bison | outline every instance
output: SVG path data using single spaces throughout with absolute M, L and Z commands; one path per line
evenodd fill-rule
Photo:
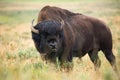
M 116 65 L 115 56 L 113 55 L 112 48 L 113 44 L 112 41 L 112 37 L 111 32 L 108 26 L 102 21 L 98 19 L 88 16 L 78 13 L 74 13 L 65 9 L 63 9 L 56 7 L 47 6 L 43 7 L 39 13 L 38 17 L 38 21 L 36 25 L 31 27 L 32 37 L 32 38 L 35 44 L 36 49 L 40 52 L 41 55 L 44 55 L 46 60 L 51 60 L 49 61 L 55 62 L 55 59 L 58 58 L 62 65 L 65 62 L 72 62 L 73 57 L 78 57 L 80 58 L 87 54 L 89 55 L 90 59 L 93 63 L 96 69 L 100 67 L 101 62 L 98 55 L 98 52 L 101 50 L 104 54 L 107 59 L 114 69 L 116 69 Z

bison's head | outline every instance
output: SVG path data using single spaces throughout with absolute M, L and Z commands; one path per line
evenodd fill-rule
M 43 21 L 34 26 L 32 26 L 31 30 L 32 34 L 32 38 L 38 51 L 39 51 L 41 55 L 46 55 L 44 56 L 50 57 L 52 58 L 56 56 L 60 49 L 62 45 L 63 37 L 63 29 L 62 25 L 63 27 L 63 22 L 61 23 L 56 21 L 48 20 L 47 21 Z

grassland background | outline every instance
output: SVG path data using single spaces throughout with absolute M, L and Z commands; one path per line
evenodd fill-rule
M 40 56 L 38 52 L 37 52 L 35 48 L 32 40 L 30 31 L 31 21 L 33 18 L 37 19 L 38 14 L 41 8 L 45 6 L 46 5 L 56 6 L 67 9 L 73 12 L 76 12 L 84 14 L 95 17 L 102 20 L 108 25 L 112 32 L 113 38 L 113 51 L 116 57 L 117 63 L 120 72 L 120 0 L 63 0 L 65 1 L 59 0 L 0 0 L 0 80 L 117 80 L 117 78 L 115 74 L 110 65 L 102 53 L 103 52 L 99 52 L 99 55 L 102 63 L 99 72 L 94 71 L 94 67 L 87 54 L 83 59 L 82 57 L 82 61 L 77 60 L 79 59 L 74 58 L 74 67 L 73 71 L 69 72 L 70 73 L 62 72 L 58 71 L 54 65 L 50 63 L 46 64 L 42 61 Z

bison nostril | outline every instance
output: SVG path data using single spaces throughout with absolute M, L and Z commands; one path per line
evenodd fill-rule
M 56 47 L 56 45 L 51 43 L 50 45 L 49 43 L 49 47 L 52 49 L 55 49 Z
M 52 46 L 52 49 L 55 49 L 56 47 L 57 46 Z
M 55 47 L 54 45 L 50 45 L 50 46 L 53 50 Z

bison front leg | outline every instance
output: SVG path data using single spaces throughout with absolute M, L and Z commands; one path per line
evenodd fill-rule
M 61 59 L 61 69 L 68 72 L 69 71 L 73 69 L 73 61 L 72 63 L 73 56 L 72 55 L 72 51 L 65 51 L 62 56 Z
M 96 71 L 97 70 L 98 70 L 101 64 L 101 62 L 98 56 L 98 49 L 95 49 L 93 50 L 88 53 L 90 58 L 94 65 Z

